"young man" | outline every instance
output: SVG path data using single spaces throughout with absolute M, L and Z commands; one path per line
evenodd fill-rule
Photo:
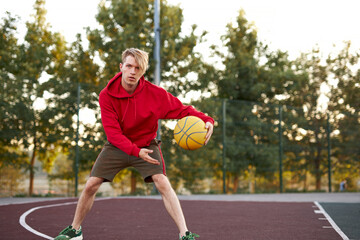
M 81 225 L 86 215 L 92 207 L 97 190 L 104 181 L 112 181 L 116 174 L 125 168 L 132 166 L 138 170 L 146 182 L 153 182 L 161 195 L 166 209 L 179 229 L 179 238 L 183 240 L 194 239 L 197 235 L 188 231 L 180 203 L 175 192 L 166 176 L 165 167 L 160 148 L 160 142 L 155 139 L 158 126 L 158 119 L 179 119 L 191 115 L 201 118 L 206 124 L 207 132 L 205 144 L 209 141 L 213 131 L 214 119 L 196 110 L 191 106 L 185 106 L 175 97 L 161 88 L 145 80 L 143 76 L 148 66 L 148 53 L 131 47 L 123 52 L 120 67 L 121 72 L 112 78 L 99 95 L 102 123 L 108 140 L 95 162 L 89 178 L 79 199 L 72 224 L 63 230 L 55 240 L 72 239 L 83 240 Z

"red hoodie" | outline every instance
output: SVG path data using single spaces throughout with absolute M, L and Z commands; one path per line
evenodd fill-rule
M 142 76 L 134 93 L 129 95 L 121 85 L 121 79 L 122 73 L 120 72 L 111 79 L 106 87 L 100 92 L 99 99 L 102 123 L 109 142 L 121 150 L 130 155 L 139 156 L 140 148 L 150 145 L 151 140 L 155 139 L 158 126 L 158 119 L 179 119 L 190 115 L 199 117 L 205 122 L 210 122 L 214 125 L 214 120 L 210 117 L 196 110 L 191 106 L 184 105 L 175 97 L 162 88 L 155 85 L 146 80 Z

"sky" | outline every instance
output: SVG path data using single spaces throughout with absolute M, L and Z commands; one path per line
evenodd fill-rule
M 240 9 L 244 9 L 247 20 L 254 23 L 258 31 L 258 36 L 261 41 L 269 45 L 271 50 L 279 49 L 289 52 L 290 57 L 294 58 L 304 52 L 308 52 L 316 46 L 325 54 L 341 49 L 344 41 L 351 41 L 355 50 L 360 49 L 360 33 L 357 26 L 360 22 L 360 15 L 358 11 L 360 4 L 358 0 L 299 0 L 295 1 L 283 0 L 223 0 L 219 1 L 211 0 L 167 0 L 168 4 L 179 5 L 183 10 L 184 17 L 183 32 L 189 31 L 191 24 L 197 24 L 199 31 L 204 30 L 209 32 L 207 45 L 201 46 L 201 50 L 206 57 L 208 45 L 214 44 L 221 46 L 220 36 L 224 34 L 226 24 L 235 21 Z M 73 42 L 77 33 L 81 33 L 85 36 L 85 27 L 94 28 L 98 26 L 95 17 L 98 10 L 97 6 L 100 0 L 46 0 L 47 18 L 53 30 L 59 32 L 64 35 L 67 42 Z M 25 31 L 24 23 L 29 20 L 32 13 L 35 0 L 1 0 L 0 9 L 1 18 L 5 17 L 5 10 L 21 17 L 19 32 Z

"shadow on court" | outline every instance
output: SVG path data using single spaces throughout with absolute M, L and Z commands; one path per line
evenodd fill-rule
M 265 240 L 300 239 L 333 240 L 342 238 L 331 226 L 327 220 L 318 220 L 324 215 L 314 212 L 319 209 L 311 202 L 258 202 L 236 201 L 200 201 L 181 200 L 182 207 L 190 230 L 200 235 L 200 239 L 212 240 L 238 240 L 242 239 L 249 240 Z M 119 198 L 112 198 L 108 199 L 98 199 L 83 223 L 83 232 L 85 240 L 106 239 L 123 240 L 178 239 L 178 230 L 159 199 Z M 25 222 L 29 227 L 46 236 L 53 237 L 66 226 L 71 224 L 76 205 L 72 203 L 76 199 L 65 199 L 53 201 L 0 206 L 0 229 L 3 239 L 47 239 L 34 234 L 20 225 L 19 220 L 24 213 L 33 208 L 57 204 L 56 206 L 35 209 L 25 217 Z

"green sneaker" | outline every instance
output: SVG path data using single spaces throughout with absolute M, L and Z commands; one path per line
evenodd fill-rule
M 195 237 L 200 237 L 200 236 L 194 233 L 192 233 L 188 231 L 186 232 L 186 236 L 181 237 L 180 235 L 179 240 L 195 240 Z
M 59 235 L 53 240 L 82 240 L 83 238 L 81 227 L 80 228 L 79 230 L 76 230 L 71 227 L 73 226 L 69 226 L 67 227 L 59 233 Z

